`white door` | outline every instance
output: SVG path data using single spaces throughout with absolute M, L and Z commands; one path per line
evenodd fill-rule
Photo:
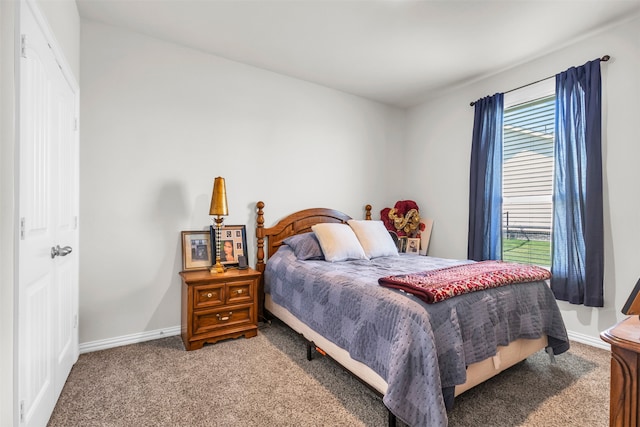
M 20 425 L 45 427 L 71 368 L 78 356 L 77 314 L 78 310 L 78 175 L 77 93 L 74 83 L 69 82 L 58 63 L 46 25 L 32 2 L 20 1 L 20 30 L 22 45 L 19 64 L 19 180 L 18 185 L 20 234 L 19 239 L 17 323 L 18 335 L 18 397 Z

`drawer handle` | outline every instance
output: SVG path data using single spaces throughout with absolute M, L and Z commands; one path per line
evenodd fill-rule
M 243 289 L 239 289 L 235 291 L 237 294 L 241 294 L 243 293 Z
M 233 314 L 232 311 L 230 311 L 227 316 L 221 316 L 219 313 L 215 315 L 219 321 L 228 321 L 232 315 Z
M 211 298 L 213 295 L 213 293 L 209 292 L 207 295 L 208 298 Z

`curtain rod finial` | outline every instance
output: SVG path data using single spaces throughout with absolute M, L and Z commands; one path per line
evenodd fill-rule
M 600 60 L 605 62 L 610 60 L 610 56 L 609 55 L 605 55 L 601 58 L 602 59 Z

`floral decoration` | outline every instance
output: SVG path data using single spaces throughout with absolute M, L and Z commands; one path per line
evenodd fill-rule
M 414 201 L 410 200 L 397 201 L 393 208 L 384 208 L 381 212 L 381 219 L 388 230 L 395 233 L 399 237 L 405 236 L 411 238 L 420 237 L 420 232 L 425 229 L 425 224 L 420 222 L 419 207 Z

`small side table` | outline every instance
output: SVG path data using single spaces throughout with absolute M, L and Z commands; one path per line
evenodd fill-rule
M 640 320 L 638 316 L 630 316 L 612 327 L 601 333 L 601 339 L 611 345 L 611 374 L 610 397 L 610 426 L 637 427 L 640 420 L 638 412 L 640 393 L 638 377 L 640 364 Z
M 187 350 L 193 350 L 200 349 L 206 343 L 214 343 L 223 339 L 243 337 L 248 338 L 256 336 L 258 319 L 257 294 L 261 273 L 250 268 L 245 270 L 230 269 L 223 273 L 211 273 L 207 270 L 189 271 L 181 271 L 182 283 L 181 334 L 184 345 Z

